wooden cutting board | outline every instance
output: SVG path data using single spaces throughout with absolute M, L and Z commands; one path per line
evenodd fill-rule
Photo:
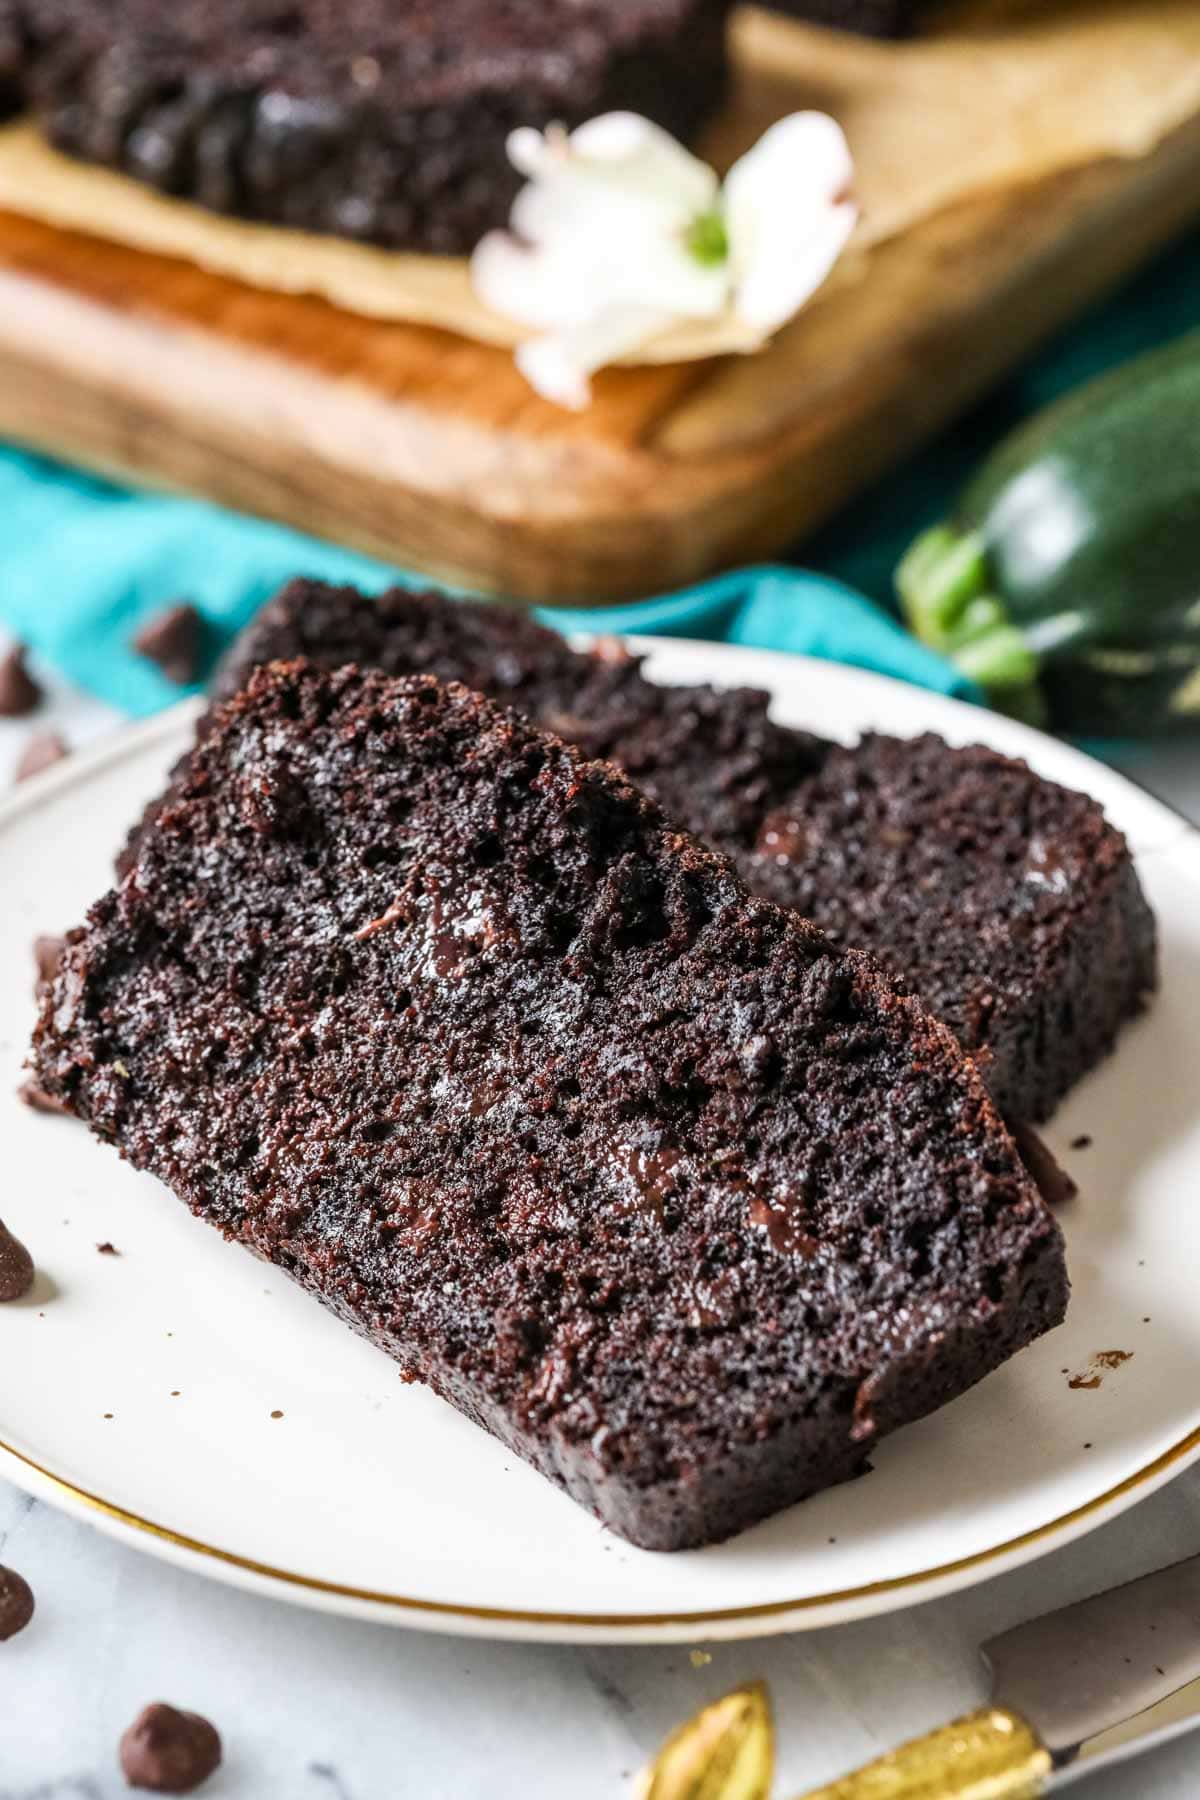
M 1069 166 L 1057 166 L 1029 122 L 1029 56 L 971 94 L 969 131 L 1001 148 L 1000 168 L 964 193 L 949 178 L 944 199 L 859 250 L 768 351 L 756 357 L 607 371 L 588 413 L 573 417 L 534 398 L 504 352 L 432 329 L 361 318 L 316 298 L 261 291 L 196 267 L 10 213 L 0 213 L 0 435 L 126 478 L 196 492 L 478 588 L 536 599 L 606 599 L 656 591 L 787 545 L 959 410 L 1049 331 L 1122 277 L 1200 212 L 1200 112 L 1177 121 L 1143 154 L 1074 151 Z M 738 91 L 718 134 L 731 148 L 799 100 L 876 117 L 896 113 L 897 158 L 917 118 L 926 156 L 943 141 L 948 175 L 969 130 L 962 87 L 920 83 L 932 43 L 887 47 L 838 38 L 747 9 L 736 20 Z M 943 23 L 938 53 L 993 55 L 997 0 L 978 0 Z M 1061 48 L 1052 78 L 1065 122 L 1087 127 L 1093 80 L 1068 80 Z M 1121 0 L 1078 0 L 1080 17 L 1117 10 Z M 1134 86 L 1130 100 L 1152 115 L 1154 101 Z M 1135 77 L 1138 40 L 1120 58 Z

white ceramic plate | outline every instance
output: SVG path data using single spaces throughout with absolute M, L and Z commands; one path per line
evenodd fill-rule
M 31 937 L 72 924 L 106 884 L 113 847 L 188 736 L 188 708 L 127 733 L 17 791 L 0 811 L 0 1213 L 32 1249 L 43 1275 L 30 1300 L 0 1309 L 0 1471 L 129 1542 L 231 1582 L 328 1609 L 405 1624 L 496 1636 L 635 1641 L 732 1637 L 821 1625 L 926 1599 L 1025 1561 L 1101 1523 L 1200 1455 L 1200 1315 L 1194 1292 L 1200 1257 L 1200 839 L 1174 815 L 1108 771 L 1041 735 L 895 682 L 815 662 L 693 643 L 660 643 L 653 667 L 663 679 L 755 682 L 772 688 L 781 717 L 846 737 L 872 726 L 907 735 L 928 728 L 1024 754 L 1045 774 L 1095 792 L 1129 836 L 1162 927 L 1165 981 L 1156 1007 L 1125 1034 L 1118 1054 L 1072 1095 L 1048 1134 L 1083 1188 L 1065 1214 L 1075 1292 L 1068 1323 L 935 1417 L 885 1442 L 869 1477 L 804 1504 L 720 1547 L 667 1557 L 632 1550 L 432 1395 L 401 1383 L 393 1366 L 285 1281 L 191 1218 L 155 1180 L 134 1173 L 72 1121 L 30 1113 L 13 1098 L 31 1019 Z M 1068 1385 L 1110 1350 L 1132 1354 L 1094 1387 Z

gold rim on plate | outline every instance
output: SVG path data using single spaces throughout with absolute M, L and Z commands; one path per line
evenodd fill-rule
M 697 1627 L 766 1619 L 824 1608 L 837 1607 L 925 1586 L 992 1563 L 1052 1538 L 1129 1496 L 1183 1462 L 1200 1454 L 1200 1427 L 1148 1463 L 1101 1494 L 1054 1519 L 985 1550 L 920 1571 L 829 1593 L 717 1610 L 660 1614 L 550 1613 L 427 1600 L 345 1584 L 278 1567 L 205 1542 L 148 1519 L 64 1479 L 0 1438 L 0 1452 L 53 1488 L 123 1526 L 187 1552 L 293 1588 L 436 1618 L 458 1618 L 500 1624 L 640 1631 L 654 1628 Z

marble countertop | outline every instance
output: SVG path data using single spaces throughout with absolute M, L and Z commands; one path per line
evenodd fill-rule
M 978 1702 L 985 1694 L 976 1645 L 1014 1622 L 1200 1550 L 1200 1473 L 1197 1468 L 1097 1533 L 1023 1570 L 943 1601 L 844 1628 L 737 1644 L 625 1649 L 511 1646 L 351 1623 L 233 1591 L 124 1547 L 0 1482 L 0 1560 L 22 1571 L 35 1589 L 39 1609 L 30 1628 L 0 1648 L 0 1800 L 115 1800 L 126 1791 L 116 1763 L 117 1738 L 145 1703 L 160 1698 L 209 1716 L 225 1738 L 226 1763 L 202 1791 L 208 1800 L 471 1800 L 519 1794 L 523 1800 L 617 1800 L 667 1732 L 705 1701 L 753 1676 L 770 1680 L 780 1731 L 779 1796 L 794 1796 Z M 1070 1790 L 1087 1800 L 1191 1800 L 1200 1786 L 1199 1735 L 1142 1759 L 1135 1768 L 1094 1777 Z M 1142 756 L 1129 772 L 1192 817 L 1200 820 L 1200 749 L 1176 748 Z M 106 710 L 57 691 L 48 723 L 78 742 L 112 724 Z M 0 722 L 0 786 L 25 730 Z

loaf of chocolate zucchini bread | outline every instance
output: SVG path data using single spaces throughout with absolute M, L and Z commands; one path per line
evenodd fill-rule
M 22 101 L 25 65 L 25 49 L 16 0 L 0 0 L 0 122 L 19 110 Z
M 86 0 L 0 0 L 0 86 L 5 28 L 19 45 L 23 98 L 59 149 L 117 169 L 163 191 L 242 217 L 404 249 L 468 253 L 487 229 L 504 223 L 521 179 L 507 161 L 504 142 L 515 126 L 575 125 L 611 109 L 633 109 L 689 141 L 723 97 L 726 80 L 725 30 L 730 0 L 359 0 Z
M 878 1437 L 957 1395 L 1062 1317 L 1067 1293 L 1061 1238 L 977 1075 L 948 1030 L 859 951 L 838 949 L 795 913 L 749 894 L 728 861 L 680 832 L 622 776 L 459 685 L 299 663 L 270 665 L 215 714 L 171 797 L 146 826 L 125 878 L 69 937 L 36 1028 L 36 1073 L 41 1087 L 222 1231 L 282 1268 L 398 1361 L 635 1543 L 664 1550 L 714 1541 L 861 1469 Z
M 917 0 L 760 0 L 770 8 L 807 22 L 828 26 L 876 37 L 897 37 L 912 29 Z
M 328 668 L 350 661 L 396 674 L 428 671 L 500 698 L 590 754 L 615 761 L 687 829 L 732 854 L 751 888 L 802 911 L 841 942 L 869 949 L 911 984 L 981 1062 L 997 1103 L 1013 1119 L 1044 1120 L 1067 1090 L 1111 1048 L 1121 1025 L 1141 1008 L 1155 981 L 1155 927 L 1124 839 L 1090 798 L 1039 778 L 1025 764 L 982 748 L 952 748 L 932 735 L 910 742 L 875 735 L 847 748 L 774 723 L 761 692 L 655 685 L 620 645 L 604 642 L 585 655 L 515 610 L 396 590 L 377 599 L 311 582 L 294 582 L 277 595 L 239 638 L 218 677 L 218 696 L 232 695 L 260 661 L 303 655 Z

